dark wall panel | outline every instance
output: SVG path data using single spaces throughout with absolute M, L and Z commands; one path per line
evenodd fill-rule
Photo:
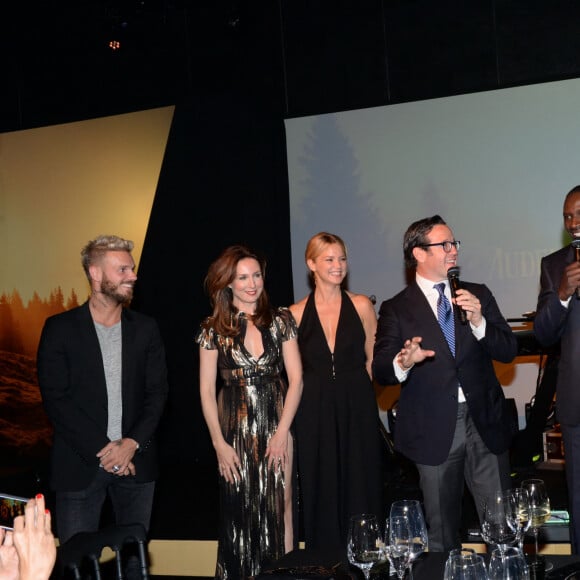
M 488 0 L 475 0 L 469 3 L 458 0 L 445 0 L 435 3 L 428 0 L 409 1 L 400 0 L 393 2 L 385 2 L 386 39 L 391 92 L 390 102 L 401 102 L 483 90 L 497 86 L 493 1 Z
M 16 130 L 184 102 L 204 96 L 240 91 L 268 101 L 268 107 L 287 117 L 360 108 L 570 77 L 580 74 L 580 5 L 573 0 L 555 0 L 549 3 L 538 0 L 442 0 L 436 4 L 429 0 L 216 0 L 212 2 L 184 2 L 180 0 L 64 0 L 58 3 L 35 4 L 7 3 L 0 8 L 0 41 L 3 47 L 2 90 L 0 97 L 0 131 Z M 108 40 L 119 38 L 122 48 L 114 52 L 108 48 Z
M 329 0 L 285 0 L 281 3 L 288 116 L 295 116 L 385 104 L 388 92 L 384 50 L 383 9 L 381 0 L 364 1 L 350 0 L 333 1 Z
M 580 75 L 580 4 L 573 0 L 555 0 L 548 3 L 537 0 L 496 0 L 498 58 L 501 83 L 505 86 L 524 84 L 574 77 Z

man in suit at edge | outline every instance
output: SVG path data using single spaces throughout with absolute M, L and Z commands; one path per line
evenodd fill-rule
M 560 341 L 560 355 L 556 388 L 556 415 L 561 427 L 566 459 L 565 468 L 568 488 L 571 517 L 571 541 L 573 553 L 580 554 L 580 302 L 578 290 L 580 283 L 580 267 L 575 248 L 570 244 L 565 247 L 543 258 L 541 264 L 540 290 L 534 323 L 535 336 L 542 345 L 549 346 Z M 566 196 L 563 208 L 564 227 L 574 240 L 580 240 L 580 185 L 576 185 Z
M 429 534 L 429 551 L 444 551 L 461 546 L 460 529 L 464 480 L 468 485 L 481 517 L 483 504 L 494 491 L 510 487 L 508 450 L 517 426 L 507 406 L 502 388 L 495 374 L 492 361 L 510 362 L 517 354 L 516 338 L 502 315 L 490 290 L 483 284 L 462 283 L 455 300 L 451 297 L 447 271 L 457 263 L 459 242 L 455 240 L 452 231 L 439 215 L 411 223 L 404 236 L 404 254 L 406 266 L 415 270 L 415 280 L 401 292 L 381 305 L 373 361 L 373 374 L 378 383 L 387 385 L 401 383 L 395 430 L 395 448 L 415 463 L 418 470 Z M 438 322 L 438 303 L 445 309 L 452 334 L 448 341 Z M 464 309 L 466 317 L 465 325 L 458 320 L 458 308 Z
M 56 525 L 60 543 L 65 542 L 79 531 L 97 531 L 105 497 L 110 496 L 118 525 L 140 523 L 148 530 L 158 467 L 155 433 L 163 411 L 168 389 L 164 346 L 156 322 L 150 317 L 128 309 L 136 279 L 134 261 L 131 255 L 133 242 L 114 236 L 100 236 L 86 245 L 81 252 L 82 264 L 90 284 L 90 295 L 86 304 L 46 319 L 40 340 L 37 359 L 39 384 L 45 409 L 54 429 L 50 484 L 56 493 Z

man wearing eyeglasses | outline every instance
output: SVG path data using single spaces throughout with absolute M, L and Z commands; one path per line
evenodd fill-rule
M 494 372 L 493 360 L 509 363 L 517 354 L 516 338 L 501 313 L 491 292 L 485 285 L 462 282 L 453 299 L 448 280 L 448 269 L 457 265 L 459 242 L 441 217 L 437 215 L 414 222 L 403 236 L 406 267 L 415 271 L 415 278 L 403 291 L 381 305 L 374 351 L 373 372 L 378 384 L 402 384 L 395 425 L 395 448 L 417 465 L 429 533 L 429 551 L 445 551 L 460 547 L 461 508 L 465 481 L 473 495 L 480 517 L 486 500 L 493 492 L 510 487 L 508 450 L 517 425 L 507 406 L 502 388 Z M 459 308 L 465 312 L 465 323 L 460 322 Z

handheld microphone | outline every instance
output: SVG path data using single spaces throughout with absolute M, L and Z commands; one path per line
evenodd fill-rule
M 460 271 L 459 267 L 455 266 L 448 269 L 447 273 L 448 281 L 449 281 L 452 298 L 456 298 L 456 292 L 460 287 L 459 273 Z M 461 324 L 466 324 L 467 320 L 466 316 L 466 312 L 455 304 Z M 580 244 L 579 246 L 578 252 L 580 252 Z
M 580 262 L 580 239 L 576 237 L 571 243 L 572 246 L 575 250 L 575 258 L 577 262 Z M 580 287 L 577 287 L 576 292 L 576 297 L 580 299 Z

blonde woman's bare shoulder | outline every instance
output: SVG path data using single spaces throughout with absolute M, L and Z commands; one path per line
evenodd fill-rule
M 366 313 L 375 312 L 374 307 L 369 297 L 363 294 L 357 294 L 347 291 L 347 294 L 350 298 L 359 314 L 362 316 Z
M 298 302 L 289 306 L 289 308 L 295 320 L 297 325 L 299 326 L 301 321 L 307 300 L 308 297 L 306 296 Z

